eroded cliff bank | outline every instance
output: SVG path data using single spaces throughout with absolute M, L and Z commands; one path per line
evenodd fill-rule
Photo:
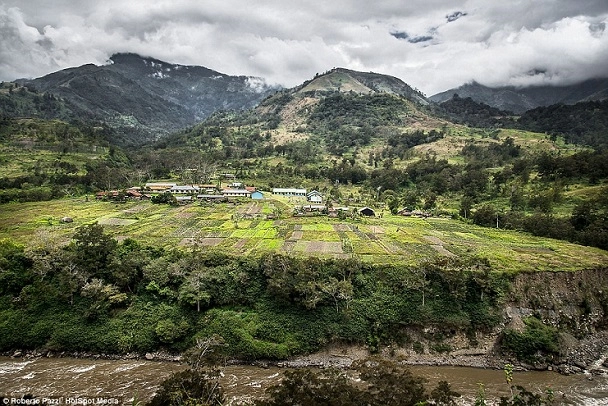
M 502 301 L 502 321 L 490 331 L 448 331 L 443 326 L 411 327 L 406 328 L 409 341 L 403 345 L 388 345 L 379 351 L 384 357 L 401 359 L 405 363 L 413 365 L 437 365 L 466 366 L 484 368 L 501 368 L 509 362 L 521 369 L 554 370 L 566 374 L 577 373 L 608 374 L 608 268 L 601 268 L 571 272 L 536 272 L 522 273 L 512 276 L 508 291 Z M 331 345 L 322 351 L 306 356 L 296 358 L 278 364 L 291 367 L 306 366 L 347 366 L 355 360 L 369 356 L 369 347 L 345 345 Z M 507 348 L 505 338 L 509 334 L 530 340 L 538 339 L 534 334 L 540 335 L 543 331 L 554 332 L 554 347 L 547 349 L 539 346 L 533 354 L 520 354 Z M 530 332 L 530 319 L 539 321 L 546 330 Z

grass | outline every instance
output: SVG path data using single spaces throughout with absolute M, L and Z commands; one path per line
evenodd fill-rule
M 342 220 L 319 217 L 284 217 L 278 220 L 240 220 L 237 226 L 231 219 L 232 214 L 243 207 L 221 204 L 210 206 L 193 205 L 176 207 L 140 202 L 129 202 L 122 204 L 86 200 L 79 198 L 36 203 L 13 203 L 2 205 L 0 212 L 0 239 L 9 238 L 26 245 L 34 241 L 39 232 L 44 231 L 65 242 L 69 241 L 77 227 L 97 221 L 105 226 L 106 232 L 117 238 L 129 237 L 151 245 L 169 248 L 199 240 L 202 244 L 222 249 L 234 254 L 260 254 L 266 252 L 288 252 L 295 255 L 345 258 L 349 256 L 376 263 L 396 263 L 415 264 L 450 253 L 459 256 L 486 256 L 495 269 L 512 272 L 527 271 L 566 271 L 600 266 L 608 263 L 608 252 L 563 241 L 537 237 L 513 231 L 479 227 L 448 219 L 431 218 L 423 219 L 386 215 L 382 218 Z M 74 223 L 61 223 L 60 219 L 66 216 L 73 218 Z M 265 200 L 263 211 L 277 202 Z

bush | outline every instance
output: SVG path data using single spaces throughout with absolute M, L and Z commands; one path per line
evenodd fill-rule
M 223 390 L 218 380 L 220 375 L 218 371 L 205 371 L 187 370 L 173 374 L 169 379 L 162 383 L 160 388 L 154 397 L 148 404 L 150 406 L 181 406 L 185 405 L 194 406 L 200 405 L 209 406 L 222 406 L 225 401 Z
M 525 328 L 521 333 L 511 329 L 505 330 L 501 342 L 503 351 L 511 353 L 516 356 L 519 360 L 530 362 L 540 362 L 548 360 L 559 353 L 559 349 L 558 340 L 559 336 L 557 328 L 545 325 L 541 321 L 534 317 L 524 318 Z

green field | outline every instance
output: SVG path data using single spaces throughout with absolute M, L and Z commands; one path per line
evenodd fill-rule
M 140 201 L 119 204 L 78 198 L 35 203 L 14 203 L 2 205 L 0 212 L 0 239 L 9 238 L 26 245 L 35 242 L 39 233 L 49 234 L 67 243 L 78 226 L 97 222 L 103 225 L 107 233 L 119 240 L 130 238 L 152 245 L 166 247 L 188 246 L 193 243 L 235 254 L 258 254 L 270 251 L 286 253 L 297 256 L 316 256 L 326 258 L 355 258 L 376 263 L 393 263 L 414 264 L 443 256 L 475 256 L 487 258 L 495 270 L 510 271 L 537 271 L 570 270 L 594 267 L 608 263 L 608 252 L 563 241 L 536 237 L 524 233 L 480 227 L 445 218 L 410 218 L 385 214 L 383 218 L 362 218 L 343 220 L 320 217 L 291 217 L 286 213 L 279 219 L 267 220 L 264 213 L 279 202 L 268 200 L 262 203 L 242 202 L 238 204 L 191 205 L 175 207 Z M 250 211 L 255 215 L 234 222 L 232 214 Z M 70 223 L 59 222 L 62 217 L 71 217 L 74 221 Z

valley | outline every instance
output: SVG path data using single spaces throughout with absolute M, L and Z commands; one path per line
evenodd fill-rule
M 2 84 L 0 88 L 0 352 L 40 351 L 71 354 L 88 353 L 141 356 L 154 352 L 187 355 L 206 342 L 222 343 L 208 362 L 282 362 L 337 346 L 414 364 L 426 359 L 454 360 L 469 353 L 523 369 L 554 370 L 566 373 L 605 374 L 605 334 L 608 323 L 608 169 L 606 100 L 539 107 L 516 115 L 462 95 L 438 104 L 396 77 L 335 67 L 291 89 L 272 88 L 252 78 L 227 76 L 201 67 L 180 66 L 131 54 L 117 54 L 108 65 L 73 68 L 29 81 Z M 284 189 L 297 191 L 298 196 L 281 195 Z M 305 196 L 314 190 L 314 202 Z

